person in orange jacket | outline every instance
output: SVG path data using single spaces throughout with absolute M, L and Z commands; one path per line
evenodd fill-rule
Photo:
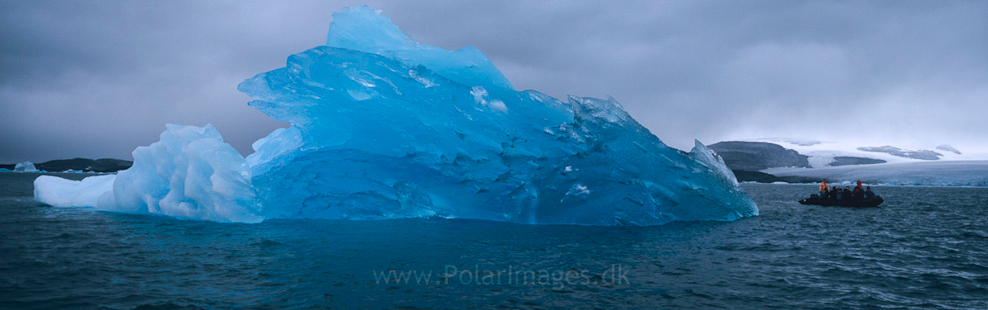
M 827 194 L 829 190 L 829 188 L 826 178 L 825 180 L 824 178 L 819 187 L 820 197 L 827 197 Z

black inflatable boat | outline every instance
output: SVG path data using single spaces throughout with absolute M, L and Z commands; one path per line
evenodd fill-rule
M 847 199 L 847 200 L 828 198 L 822 198 L 815 194 L 808 198 L 800 200 L 799 203 L 806 205 L 834 206 L 859 208 L 872 207 L 876 207 L 883 203 L 884 199 L 880 196 L 876 196 L 862 199 Z

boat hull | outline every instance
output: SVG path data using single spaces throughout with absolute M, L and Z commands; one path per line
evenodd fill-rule
M 842 200 L 836 199 L 832 199 L 813 197 L 800 200 L 799 203 L 806 205 L 834 206 L 859 208 L 876 207 L 882 204 L 884 201 L 881 196 L 876 196 L 871 198 L 861 199 Z

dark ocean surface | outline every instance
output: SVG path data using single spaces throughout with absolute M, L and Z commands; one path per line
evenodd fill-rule
M 905 187 L 874 187 L 886 202 L 881 208 L 855 209 L 799 205 L 796 201 L 816 191 L 813 185 L 744 184 L 744 188 L 758 204 L 762 215 L 733 222 L 692 222 L 653 227 L 536 226 L 482 221 L 427 219 L 376 221 L 269 220 L 259 224 L 229 224 L 46 206 L 33 201 L 31 181 L 37 174 L 0 173 L 0 309 L 189 309 L 422 308 L 543 308 L 770 309 L 988 309 L 988 188 Z

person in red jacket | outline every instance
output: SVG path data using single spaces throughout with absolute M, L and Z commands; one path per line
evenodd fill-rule
M 857 182 L 857 186 L 853 189 L 852 196 L 853 198 L 858 199 L 863 199 L 864 197 L 864 190 L 862 184 L 862 183 L 859 179 Z

